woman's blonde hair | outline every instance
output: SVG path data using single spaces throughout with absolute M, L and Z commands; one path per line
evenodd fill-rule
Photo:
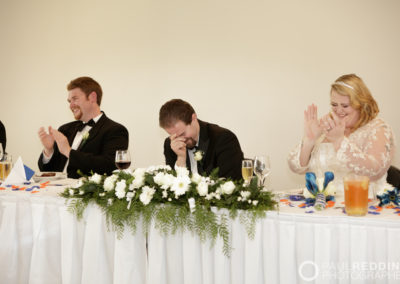
M 372 96 L 369 90 L 361 78 L 354 74 L 349 74 L 339 77 L 331 86 L 331 94 L 333 90 L 341 95 L 348 96 L 350 100 L 350 104 L 354 109 L 359 110 L 360 114 L 359 119 L 351 130 L 353 131 L 362 126 L 366 124 L 370 121 L 376 117 L 379 112 L 378 106 L 376 102 Z

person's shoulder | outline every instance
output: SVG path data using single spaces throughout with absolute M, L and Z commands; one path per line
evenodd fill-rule
M 78 124 L 82 123 L 78 120 L 74 120 L 76 121 L 73 121 L 63 124 L 59 127 L 59 131 L 60 130 L 64 129 L 67 130 L 71 128 L 75 128 Z
M 218 137 L 223 136 L 236 136 L 232 131 L 227 128 L 219 126 L 219 125 L 211 123 L 206 122 L 202 122 L 204 125 L 208 130 L 210 136 Z
M 104 113 L 100 120 L 103 120 L 104 124 L 105 127 L 118 128 L 128 129 L 124 126 L 124 125 L 111 119 L 107 116 Z

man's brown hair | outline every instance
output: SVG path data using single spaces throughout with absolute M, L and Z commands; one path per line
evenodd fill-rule
M 97 103 L 100 107 L 102 96 L 102 91 L 101 87 L 98 82 L 93 79 L 89 77 L 80 77 L 73 80 L 67 85 L 67 89 L 68 91 L 72 90 L 76 88 L 80 88 L 86 95 L 87 98 L 92 92 L 95 92 L 97 96 Z
M 164 128 L 173 126 L 176 122 L 181 121 L 187 125 L 192 122 L 192 116 L 195 112 L 192 106 L 187 102 L 180 99 L 172 99 L 164 104 L 161 108 L 159 114 L 159 123 L 160 127 Z

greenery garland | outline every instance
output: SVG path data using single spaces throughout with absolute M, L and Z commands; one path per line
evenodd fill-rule
M 190 173 L 186 168 L 176 167 L 174 171 L 168 166 L 152 166 L 146 169 L 142 168 L 131 170 L 115 171 L 113 175 L 109 176 L 94 174 L 89 177 L 85 176 L 78 180 L 77 184 L 66 189 L 60 196 L 68 199 L 68 207 L 80 220 L 83 216 L 83 212 L 90 202 L 94 202 L 104 211 L 108 226 L 114 230 L 121 239 L 126 225 L 135 233 L 138 221 L 142 220 L 144 234 L 148 233 L 150 226 L 153 222 L 158 230 L 165 235 L 187 230 L 197 234 L 201 241 L 210 240 L 213 246 L 218 236 L 223 239 L 223 251 L 226 256 L 230 256 L 231 249 L 229 227 L 228 229 L 229 218 L 234 219 L 239 216 L 240 223 L 244 225 L 249 237 L 253 238 L 255 234 L 255 227 L 257 220 L 266 217 L 266 210 L 275 210 L 277 205 L 270 192 L 262 191 L 257 184 L 257 179 L 253 179 L 249 185 L 245 185 L 242 180 L 234 181 L 217 177 L 218 168 L 208 177 Z M 218 209 L 228 209 L 223 211 Z

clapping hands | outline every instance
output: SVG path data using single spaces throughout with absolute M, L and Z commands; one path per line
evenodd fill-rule
M 340 118 L 333 112 L 325 115 L 322 118 L 318 119 L 317 107 L 312 103 L 304 112 L 304 143 L 315 144 L 316 140 L 324 133 L 327 141 L 333 143 L 337 149 L 344 137 L 347 118 L 348 117 Z
M 43 128 L 45 127 L 41 127 L 38 132 L 39 137 L 44 147 L 44 151 L 47 156 L 49 156 L 53 154 L 54 150 L 54 143 L 57 143 L 60 153 L 67 157 L 69 157 L 69 155 L 71 148 L 69 144 L 68 140 L 65 135 L 50 126 L 49 125 L 48 132 Z

